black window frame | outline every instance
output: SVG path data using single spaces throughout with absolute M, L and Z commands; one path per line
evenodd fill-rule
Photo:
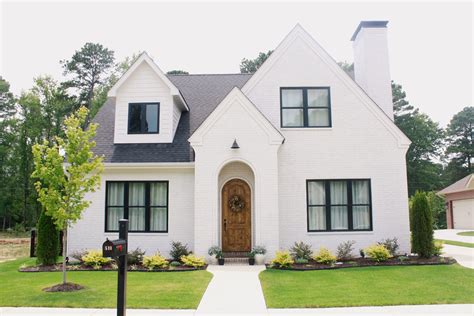
M 332 118 L 331 95 L 330 86 L 318 86 L 316 87 L 280 87 L 280 124 L 281 128 L 332 128 Z M 303 126 L 283 126 L 283 109 L 303 109 Z M 283 104 L 283 97 L 282 99 L 283 90 L 302 90 L 303 96 L 303 107 L 284 107 Z M 328 125 L 324 126 L 308 126 L 308 109 L 328 109 Z M 308 90 L 327 90 L 328 94 L 328 107 L 317 106 L 319 107 L 308 107 Z
M 159 134 L 160 130 L 160 102 L 136 102 L 134 103 L 129 103 L 128 106 L 128 121 L 127 119 L 128 124 L 127 129 L 127 133 L 132 135 L 143 134 Z M 131 110 L 132 106 L 137 106 L 135 105 L 140 105 L 141 107 L 149 105 L 157 105 L 157 131 L 155 132 L 150 132 L 141 130 L 138 132 L 134 132 L 130 130 L 131 124 Z M 142 130 L 143 126 L 141 126 Z
M 105 204 L 105 222 L 104 231 L 108 233 L 111 232 L 118 232 L 118 230 L 108 230 L 108 209 L 111 207 L 118 207 L 116 206 L 108 205 L 108 197 L 109 183 L 124 183 L 124 200 L 123 204 L 124 212 L 124 218 L 128 220 L 129 210 L 129 183 L 145 183 L 145 230 L 129 230 L 130 233 L 169 233 L 169 180 L 149 180 L 141 181 L 137 180 L 131 181 L 113 181 L 106 181 Z M 166 206 L 150 205 L 150 183 L 165 183 L 167 191 L 166 194 Z M 166 207 L 166 230 L 150 230 L 151 214 L 151 208 L 158 207 L 162 208 Z
M 307 179 L 306 182 L 307 225 L 307 232 L 350 232 L 373 231 L 373 218 L 372 195 L 372 184 L 370 178 L 350 178 L 348 179 Z M 347 206 L 348 210 L 348 229 L 331 229 L 331 206 Z M 352 193 L 352 181 L 368 181 L 369 185 L 369 204 L 353 204 Z M 347 204 L 331 204 L 330 197 L 330 182 L 335 182 L 337 181 L 346 181 L 347 185 Z M 310 207 L 319 207 L 325 207 L 326 223 L 326 229 L 320 230 L 310 229 L 309 224 L 309 211 Z M 369 206 L 369 229 L 353 229 L 353 206 Z M 325 204 L 310 204 L 309 197 L 309 182 L 323 182 L 325 187 Z

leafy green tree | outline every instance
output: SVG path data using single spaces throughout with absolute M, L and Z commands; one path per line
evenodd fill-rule
M 106 48 L 102 44 L 88 42 L 78 51 L 76 51 L 70 60 L 65 60 L 61 61 L 64 71 L 64 75 L 69 75 L 73 78 L 67 82 L 66 86 L 78 89 L 80 94 L 79 98 L 82 104 L 83 102 L 89 110 L 91 108 L 95 90 L 99 86 L 106 83 L 109 73 L 113 68 L 115 59 L 113 51 Z M 85 122 L 88 123 L 88 117 Z
M 427 258 L 431 257 L 433 250 L 433 232 L 432 215 L 426 193 L 417 191 L 414 196 L 411 207 L 412 247 L 412 252 L 417 253 L 420 257 Z
M 45 265 L 52 265 L 56 263 L 58 258 L 59 242 L 59 234 L 51 216 L 49 216 L 43 212 L 42 212 L 39 218 L 37 228 L 38 234 L 36 252 L 37 260 L 40 264 Z
M 19 197 L 17 193 L 18 162 L 12 149 L 18 141 L 18 133 L 17 126 L 18 119 L 16 116 L 17 111 L 16 104 L 16 99 L 10 91 L 10 86 L 8 82 L 0 76 L 0 177 L 1 181 L 0 186 L 0 211 L 1 227 L 4 231 L 7 226 L 10 226 L 12 221 L 15 221 L 19 213 L 18 202 Z
M 409 195 L 413 195 L 418 190 L 429 191 L 438 189 L 442 187 L 441 175 L 443 171 L 442 165 L 437 162 L 441 160 L 444 133 L 442 128 L 425 114 L 421 112 L 407 101 L 406 94 L 403 90 L 401 85 L 392 82 L 392 91 L 394 107 L 394 122 L 407 136 L 412 142 L 407 153 L 407 162 L 408 184 Z
M 53 142 L 44 141 L 33 146 L 34 166 L 32 177 L 36 179 L 35 185 L 38 195 L 38 200 L 44 208 L 46 214 L 52 217 L 57 228 L 63 231 L 63 284 L 66 284 L 67 235 L 69 226 L 79 220 L 83 211 L 90 205 L 90 201 L 83 199 L 86 193 L 95 191 L 100 186 L 100 175 L 103 169 L 102 157 L 96 156 L 92 151 L 96 144 L 92 140 L 96 132 L 97 124 L 90 124 L 87 129 L 83 129 L 89 112 L 84 106 L 74 113 L 65 119 L 65 137 L 56 137 Z
M 243 73 L 255 73 L 260 66 L 266 61 L 268 57 L 272 54 L 273 50 L 269 50 L 267 53 L 261 52 L 259 54 L 256 59 L 249 59 L 243 58 L 240 65 L 240 72 Z
M 444 199 L 436 194 L 436 192 L 432 191 L 427 193 L 427 197 L 430 208 L 432 213 L 433 223 L 433 229 L 446 229 L 447 227 L 446 210 L 445 203 Z
M 450 160 L 450 163 L 447 168 L 447 175 L 449 183 L 454 182 L 467 175 L 473 172 L 474 154 L 474 107 L 470 106 L 471 107 L 466 107 L 461 111 L 453 116 L 447 128 L 447 141 L 448 145 L 446 150 L 446 154 Z
M 178 75 L 182 74 L 186 75 L 190 73 L 189 72 L 181 70 L 170 70 L 172 71 L 168 71 L 167 74 L 174 75 Z

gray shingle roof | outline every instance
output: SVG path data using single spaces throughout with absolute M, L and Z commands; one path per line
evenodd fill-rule
M 183 112 L 174 138 L 173 143 L 126 144 L 114 144 L 115 98 L 109 98 L 96 115 L 94 122 L 99 123 L 95 139 L 97 144 L 94 152 L 99 155 L 104 155 L 104 162 L 122 163 L 139 162 L 189 162 L 194 160 L 192 149 L 187 140 L 224 98 L 234 87 L 242 88 L 252 74 L 205 74 L 203 75 L 168 75 L 168 77 L 180 91 L 190 108 L 190 112 Z

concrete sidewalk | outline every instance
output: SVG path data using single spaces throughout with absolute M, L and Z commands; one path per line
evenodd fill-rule
M 127 310 L 127 316 L 159 316 L 163 315 L 178 316 L 191 316 L 214 315 L 218 314 L 223 316 L 227 315 L 231 316 L 246 315 L 279 316 L 285 316 L 298 315 L 307 316 L 311 315 L 320 316 L 324 315 L 335 316 L 400 316 L 404 315 L 421 316 L 453 315 L 458 316 L 472 316 L 474 313 L 474 305 L 457 305 L 424 305 L 402 306 L 368 307 L 332 308 L 310 309 L 269 309 L 257 314 L 253 313 L 242 313 L 241 311 L 217 313 L 200 313 L 194 310 L 155 310 L 131 309 Z M 60 308 L 12 308 L 6 307 L 0 309 L 0 316 L 53 316 L 57 315 L 66 316 L 97 316 L 101 315 L 110 316 L 116 315 L 115 309 L 82 309 Z

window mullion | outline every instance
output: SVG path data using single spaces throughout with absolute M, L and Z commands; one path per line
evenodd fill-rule
M 349 230 L 353 230 L 353 209 L 352 190 L 352 181 L 348 180 L 350 181 L 347 181 L 347 190 L 348 198 L 347 196 L 348 204 L 348 228 Z
M 151 183 L 147 182 L 145 184 L 145 231 L 149 232 L 150 230 L 150 188 L 150 184 Z
M 126 182 L 124 184 L 124 217 L 125 219 L 129 219 L 129 184 L 130 183 Z
M 304 127 L 308 127 L 308 103 L 307 90 L 305 87 L 303 90 L 302 88 L 303 96 L 303 125 Z
M 325 196 L 326 204 L 326 230 L 332 230 L 331 225 L 331 210 L 330 191 L 330 182 L 328 181 L 324 181 L 325 185 L 325 192 L 326 198 Z

